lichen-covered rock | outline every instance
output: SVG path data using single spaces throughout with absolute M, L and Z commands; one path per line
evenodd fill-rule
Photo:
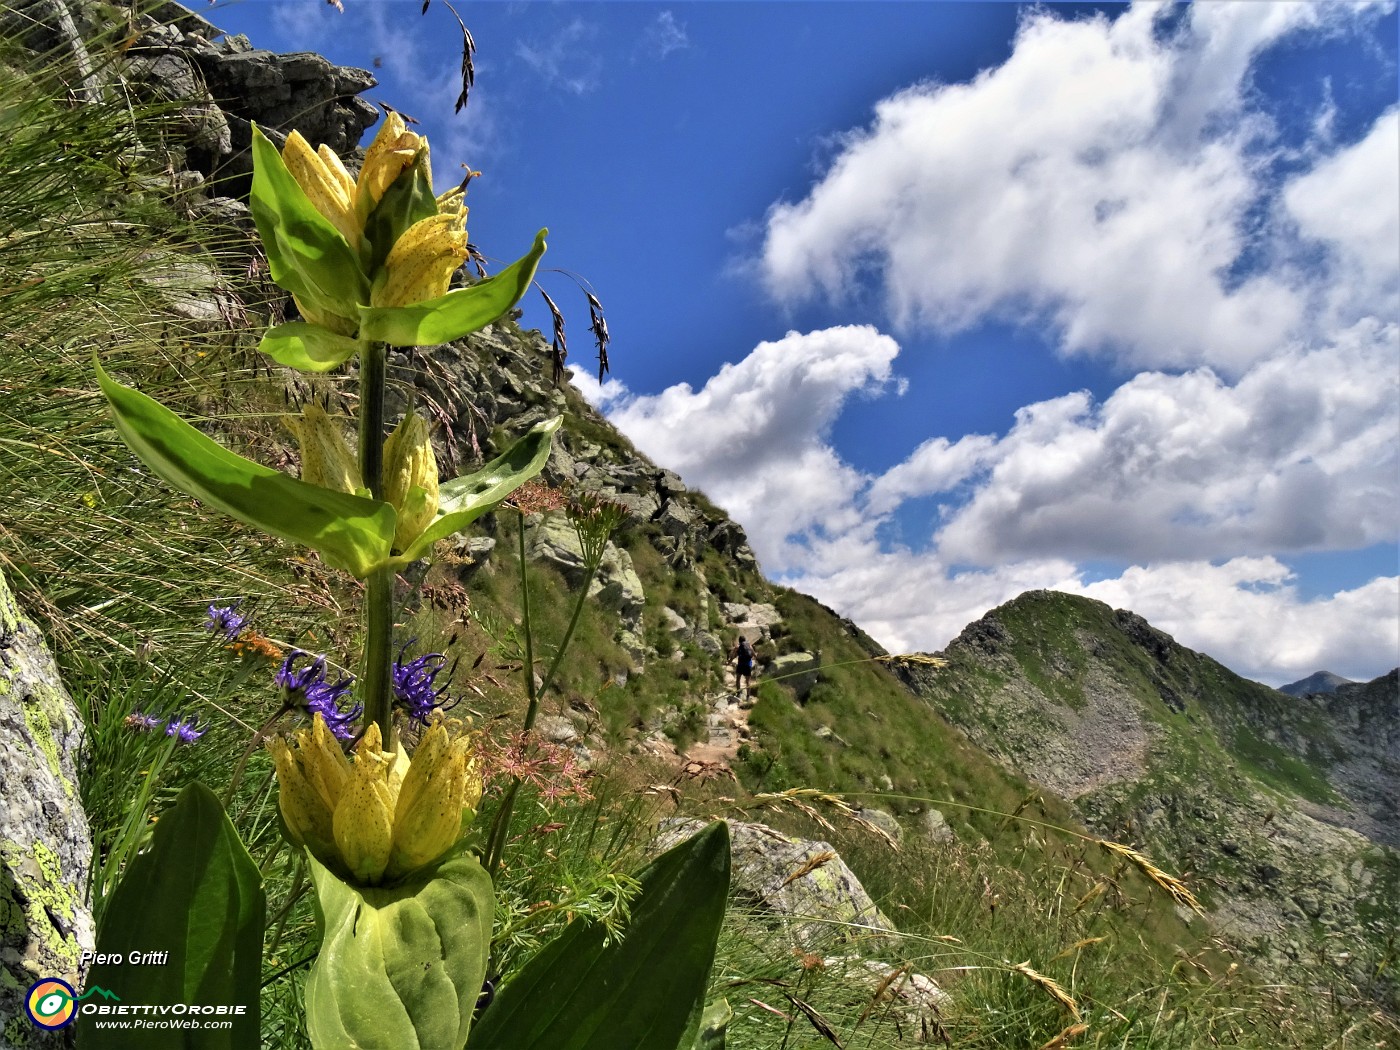
M 634 630 L 640 625 L 640 618 L 645 605 L 645 592 L 628 553 L 608 541 L 590 586 L 589 597 L 618 612 L 627 626 Z M 581 583 L 584 566 L 584 553 L 573 524 L 561 516 L 550 516 L 542 519 L 534 526 L 527 541 L 529 554 L 553 564 L 573 586 Z
M 763 824 L 731 822 L 731 894 L 735 901 L 752 909 L 757 920 L 768 920 L 802 951 L 818 950 L 842 942 L 882 941 L 896 929 L 881 912 L 852 871 L 827 842 L 789 837 Z M 657 846 L 664 849 L 703 829 L 703 821 L 671 820 L 663 823 Z
M 5 578 L 0 571 L 0 732 L 6 742 L 0 754 L 0 931 L 0 1049 L 65 1046 L 59 1033 L 44 1034 L 26 1019 L 23 1002 L 28 989 L 41 977 L 58 977 L 76 986 L 80 983 L 80 953 L 94 949 L 93 919 L 83 899 L 92 850 L 88 826 L 79 798 L 75 763 L 82 747 L 82 724 L 38 629 L 23 617 Z

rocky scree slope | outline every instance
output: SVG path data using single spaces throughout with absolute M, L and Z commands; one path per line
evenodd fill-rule
M 1071 801 L 1080 817 L 1101 834 L 1135 842 L 1167 868 L 1194 873 L 1200 895 L 1226 936 L 1251 946 L 1276 970 L 1309 962 L 1319 950 L 1338 953 L 1364 976 L 1393 945 L 1400 902 L 1400 693 L 1395 672 L 1368 683 L 1298 700 L 1240 677 L 1210 658 L 1189 650 L 1132 613 L 1062 592 L 1030 591 L 970 624 L 943 652 L 946 669 L 907 668 L 909 685 L 984 748 L 1022 775 Z

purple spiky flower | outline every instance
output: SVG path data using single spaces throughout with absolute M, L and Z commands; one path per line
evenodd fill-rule
M 283 690 L 284 700 L 288 705 L 305 711 L 308 715 L 321 714 L 333 734 L 341 740 L 350 740 L 356 735 L 352 724 L 362 713 L 362 705 L 355 704 L 348 710 L 341 710 L 341 702 L 352 692 L 354 676 L 343 676 L 333 683 L 326 680 L 326 661 L 324 655 L 315 657 L 301 670 L 295 669 L 299 659 L 311 655 L 299 650 L 292 650 L 275 675 L 275 684 Z
M 180 718 L 171 718 L 166 726 L 166 735 L 177 737 L 182 744 L 192 744 L 199 740 L 207 731 L 207 727 L 199 727 L 197 716 L 188 719 Z
M 427 653 L 405 662 L 406 651 L 417 639 L 411 639 L 401 649 L 391 668 L 391 677 L 396 705 L 417 721 L 426 722 L 430 714 L 437 709 L 447 710 L 460 701 L 447 695 L 452 671 L 448 670 L 448 681 L 438 687 L 435 681 L 437 675 L 447 668 L 446 656 L 441 653 Z
M 239 615 L 237 611 L 242 599 L 237 599 L 229 606 L 222 606 L 212 603 L 208 606 L 206 621 L 204 625 L 205 630 L 222 637 L 227 641 L 234 641 L 241 632 L 249 617 Z

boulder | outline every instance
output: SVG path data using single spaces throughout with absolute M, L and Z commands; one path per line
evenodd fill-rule
M 683 541 L 690 532 L 696 519 L 696 514 L 694 510 L 674 499 L 668 499 L 662 506 L 660 511 L 653 519 L 662 532 L 679 542 Z
M 894 815 L 885 810 L 872 807 L 866 807 L 858 810 L 856 816 L 874 826 L 887 835 L 896 843 L 900 841 L 904 830 Z
M 43 1033 L 25 1017 L 24 1000 L 27 990 L 42 977 L 57 977 L 77 988 L 82 984 L 81 952 L 94 950 L 94 923 L 85 899 L 92 849 L 88 823 L 80 802 L 76 767 L 83 748 L 83 725 L 38 629 L 22 615 L 4 576 L 0 571 L 0 730 L 6 742 L 0 757 L 0 911 L 0 1045 L 7 1048 L 54 1047 L 64 1044 L 59 1033 Z
M 557 715 L 546 715 L 540 717 L 535 727 L 541 738 L 550 743 L 562 746 L 569 746 L 577 743 L 581 738 L 577 728 L 570 718 Z
M 588 593 L 601 604 L 618 612 L 628 627 L 634 630 L 639 628 L 645 604 L 645 594 L 641 580 L 635 570 L 630 554 L 609 542 L 605 547 L 602 559 Z
M 797 948 L 810 952 L 846 942 L 884 942 L 896 929 L 887 917 L 883 915 L 850 869 L 827 842 L 789 837 L 765 825 L 730 821 L 732 862 L 731 897 L 753 910 L 756 919 L 768 922 Z M 657 841 L 660 849 L 676 843 L 703 829 L 703 821 L 675 819 L 663 822 Z
M 934 842 L 953 842 L 956 837 L 945 816 L 937 809 L 931 808 L 921 814 L 919 824 L 922 831 Z
M 951 1003 L 951 996 L 942 990 L 932 978 L 913 971 L 910 965 L 894 965 L 884 961 L 853 956 L 843 956 L 825 960 L 824 969 L 869 992 L 876 999 L 868 1017 L 872 1026 L 891 1021 L 897 1025 L 901 1043 L 906 1035 L 917 1043 L 934 1043 L 941 1028 L 940 1021 L 941 1011 Z
M 817 683 L 820 658 L 815 654 L 808 652 L 797 652 L 783 655 L 773 659 L 765 675 L 771 679 L 780 679 L 795 691 L 799 699 L 805 699 Z

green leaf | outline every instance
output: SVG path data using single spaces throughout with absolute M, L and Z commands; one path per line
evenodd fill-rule
M 221 1018 L 233 1021 L 233 1029 L 96 1029 L 93 1017 L 81 1016 L 77 1026 L 80 1045 L 95 1050 L 256 1050 L 260 1043 L 259 994 L 266 901 L 258 871 L 215 795 L 204 785 L 195 782 L 184 789 L 156 824 L 150 849 L 132 860 L 106 909 L 97 940 L 98 954 L 120 956 L 122 962 L 95 964 L 87 973 L 86 992 L 102 988 L 126 1006 L 245 1006 L 245 1013 Z M 167 951 L 169 956 L 132 963 L 131 955 Z M 103 1004 L 108 1001 L 99 995 L 91 1001 Z
M 330 563 L 362 579 L 388 559 L 395 527 L 395 512 L 389 503 L 321 488 L 239 456 L 219 445 L 150 397 L 113 381 L 94 359 L 100 385 L 109 402 L 118 432 L 137 456 L 160 478 L 182 491 L 272 535 L 315 548 Z
M 437 201 L 432 191 L 428 149 L 420 149 L 413 164 L 404 170 L 387 189 L 364 223 L 362 254 L 366 256 L 365 274 L 376 274 L 400 236 L 413 224 L 438 213 Z
M 258 349 L 284 366 L 311 372 L 325 372 L 338 366 L 355 354 L 362 346 L 356 339 L 338 334 L 318 325 L 305 322 L 289 322 L 269 329 L 263 336 Z
M 484 327 L 500 318 L 524 295 L 533 279 L 539 260 L 545 251 L 547 230 L 540 230 L 529 253 L 500 273 L 466 288 L 450 291 L 441 297 L 406 307 L 360 307 L 360 337 L 399 346 L 431 345 L 449 342 Z
M 308 855 L 324 936 L 319 955 L 308 976 L 304 992 L 307 1026 L 313 1045 L 328 1050 L 459 1050 L 464 1046 L 486 973 L 494 908 L 491 880 L 474 856 L 462 854 L 424 869 L 393 888 L 363 888 L 350 885 Z
M 734 1015 L 727 999 L 719 999 L 705 1009 L 694 1045 L 694 1050 L 725 1050 L 728 1024 L 732 1021 Z
M 504 453 L 473 474 L 460 476 L 440 485 L 437 516 L 396 561 L 405 564 L 424 556 L 436 541 L 463 530 L 479 517 L 493 508 L 523 484 L 538 474 L 548 459 L 553 435 L 562 423 L 562 416 L 537 424 Z
M 254 173 L 249 202 L 274 282 L 314 308 L 353 319 L 356 306 L 368 301 L 368 283 L 355 254 L 335 226 L 318 211 L 287 168 L 275 145 L 253 124 Z
M 691 1050 L 700 1031 L 705 992 L 726 904 L 730 866 L 729 833 L 724 822 L 716 822 L 655 860 L 640 876 L 641 890 L 631 903 L 629 923 L 621 940 L 608 944 L 602 925 L 577 921 L 537 954 L 505 985 L 482 1015 L 473 1034 L 471 1050 Z

